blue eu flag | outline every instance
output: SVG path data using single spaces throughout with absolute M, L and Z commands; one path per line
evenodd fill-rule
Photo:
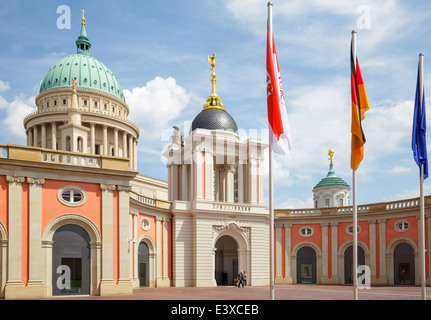
M 424 166 L 424 179 L 428 178 L 428 165 L 426 143 L 426 113 L 424 93 L 423 86 L 420 82 L 420 70 L 418 70 L 418 75 L 416 91 L 414 111 L 413 127 L 412 140 L 412 145 L 413 155 L 416 162 L 420 170 L 422 163 Z M 421 85 L 422 87 L 422 97 L 421 94 Z

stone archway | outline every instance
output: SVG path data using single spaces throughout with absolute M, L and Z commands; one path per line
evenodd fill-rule
M 90 293 L 90 244 L 89 246 L 90 239 L 87 232 L 81 227 L 75 224 L 67 224 L 57 229 L 53 236 L 52 263 L 52 295 L 85 295 Z
M 307 247 L 312 249 L 315 253 L 315 284 L 321 284 L 322 264 L 322 253 L 320 247 L 313 242 L 309 241 L 305 241 L 296 245 L 292 250 L 292 256 L 291 265 L 292 269 L 293 283 L 299 284 L 298 274 L 301 270 L 298 270 L 298 258 L 300 259 L 301 253 L 298 257 L 298 254 L 302 248 Z
M 232 248 L 234 247 L 233 243 L 236 243 L 237 257 L 237 270 L 233 271 L 225 270 L 229 273 L 234 273 L 235 278 L 240 270 L 244 270 L 247 274 L 247 285 L 252 285 L 253 280 L 253 276 L 251 268 L 250 246 L 249 244 L 250 228 L 240 226 L 234 222 L 229 222 L 224 225 L 213 226 L 213 273 L 214 285 L 217 285 L 217 279 L 221 277 L 221 273 L 217 277 L 216 272 L 216 258 L 218 249 L 217 244 L 220 249 L 222 244 L 226 243 L 227 248 Z M 219 242 L 218 241 L 225 236 L 229 236 Z M 228 285 L 231 280 L 228 274 Z M 219 269 L 220 265 L 217 268 L 217 272 L 222 272 Z M 230 263 L 235 263 L 232 259 Z M 230 256 L 234 258 L 234 255 Z
M 297 267 L 297 274 L 296 276 L 298 284 L 315 284 L 317 280 L 317 266 L 316 251 L 312 248 L 308 246 L 303 246 L 298 250 L 296 259 Z
M 235 239 L 228 235 L 220 236 L 215 245 L 216 252 L 215 253 L 215 276 L 217 285 L 233 285 L 236 277 L 238 273 L 238 245 Z
M 394 262 L 393 266 L 394 274 L 394 285 L 415 285 L 415 259 L 414 250 L 412 246 L 406 242 L 402 242 L 397 245 L 394 249 Z
M 390 242 L 388 245 L 386 253 L 387 262 L 386 266 L 387 270 L 388 285 L 396 285 L 395 280 L 397 276 L 396 273 L 401 270 L 396 269 L 395 261 L 396 263 L 396 248 L 401 244 L 405 244 L 410 246 L 413 251 L 408 254 L 411 257 L 413 257 L 413 260 L 406 261 L 403 263 L 409 263 L 410 267 L 410 273 L 413 273 L 413 276 L 419 274 L 419 260 L 418 247 L 415 241 L 407 237 L 399 237 Z M 415 276 L 412 285 L 420 285 L 420 280 Z M 398 265 L 402 261 L 397 258 Z M 402 253 L 403 250 L 399 250 L 402 251 L 397 254 Z
M 43 232 L 42 237 L 43 270 L 45 270 L 42 276 L 48 290 L 47 293 L 52 292 L 52 286 L 55 285 L 52 273 L 53 267 L 53 241 L 55 232 L 62 227 L 68 225 L 75 225 L 81 227 L 88 235 L 89 239 L 90 265 L 90 284 L 89 295 L 100 295 L 99 288 L 101 280 L 101 235 L 98 229 L 94 223 L 84 216 L 73 214 L 66 214 L 55 218 L 48 223 Z
M 6 277 L 7 273 L 7 258 L 8 238 L 8 234 L 6 229 L 2 223 L 0 221 L 0 298 L 4 298 L 5 296 L 5 287 L 7 279 Z
M 344 252 L 344 284 L 353 284 L 353 245 L 349 246 L 348 246 Z M 357 264 L 360 265 L 365 265 L 365 253 L 362 247 L 358 245 L 357 250 Z
M 346 251 L 350 250 L 350 247 L 352 252 L 351 257 L 353 262 L 353 240 L 349 240 L 344 243 L 339 247 L 337 257 L 338 255 L 339 284 L 345 283 L 345 279 L 349 276 L 345 274 L 346 270 L 346 264 L 349 264 L 345 260 L 346 258 Z M 361 260 L 357 259 L 359 264 L 363 264 L 371 268 L 370 259 L 370 251 L 367 245 L 363 241 L 359 240 L 357 241 L 358 249 L 358 259 L 362 254 L 359 252 L 363 251 L 363 261 L 360 257 Z
M 141 286 L 140 279 L 139 280 L 140 273 L 140 269 L 144 268 L 143 264 L 140 267 L 140 263 L 148 263 L 145 267 L 146 274 L 147 278 L 147 285 L 145 286 L 152 287 L 156 287 L 156 274 L 157 270 L 156 265 L 156 256 L 155 245 L 152 240 L 149 236 L 143 235 L 139 240 L 135 246 L 135 269 L 134 273 L 137 278 L 138 286 Z M 149 251 L 146 253 L 139 251 L 143 249 L 147 249 Z M 148 258 L 141 256 L 140 258 L 140 254 L 148 254 Z M 142 247 L 144 244 L 146 248 Z

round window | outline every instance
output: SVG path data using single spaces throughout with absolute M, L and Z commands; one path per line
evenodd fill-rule
M 85 190 L 79 187 L 75 186 L 64 186 L 58 190 L 57 196 L 59 201 L 63 204 L 69 206 L 80 206 L 86 202 L 87 196 Z
M 149 230 L 150 226 L 150 221 L 148 219 L 144 218 L 142 218 L 141 221 L 141 228 L 145 231 Z
M 346 229 L 346 233 L 350 235 L 353 235 L 353 225 L 349 225 Z M 361 229 L 358 225 L 357 227 L 357 234 L 359 234 L 361 230 Z
M 304 237 L 309 237 L 313 235 L 314 231 L 314 229 L 312 227 L 306 226 L 307 227 L 303 227 L 299 229 L 299 234 Z
M 404 232 L 408 230 L 410 226 L 409 222 L 405 220 L 400 220 L 402 221 L 398 221 L 395 225 L 395 230 L 399 232 Z

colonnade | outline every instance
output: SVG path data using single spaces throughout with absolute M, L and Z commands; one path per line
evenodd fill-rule
M 26 130 L 27 140 L 27 146 L 46 148 L 54 150 L 71 151 L 87 153 L 94 155 L 99 155 L 121 157 L 125 157 L 129 158 L 129 166 L 137 170 L 137 137 L 128 131 L 102 124 L 97 124 L 94 122 L 90 122 L 86 125 L 90 128 L 89 136 L 78 139 L 76 150 L 72 150 L 71 146 L 66 138 L 61 136 L 59 129 L 64 123 L 63 121 L 54 121 L 46 123 L 38 124 L 31 127 Z M 101 142 L 96 139 L 96 133 L 101 131 L 102 135 Z M 101 126 L 101 130 L 97 128 Z

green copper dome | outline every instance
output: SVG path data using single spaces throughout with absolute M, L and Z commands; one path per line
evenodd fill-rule
M 337 176 L 336 175 L 333 169 L 333 165 L 331 162 L 330 167 L 330 169 L 326 177 L 323 179 L 315 186 L 313 190 L 317 188 L 326 187 L 350 187 L 344 180 Z
M 99 60 L 91 56 L 89 52 L 91 44 L 87 36 L 84 23 L 83 23 L 80 35 L 76 41 L 77 53 L 66 57 L 54 64 L 49 70 L 45 76 L 41 84 L 39 93 L 52 89 L 67 88 L 72 88 L 72 80 L 77 77 L 77 88 L 111 94 L 123 101 L 125 100 L 122 88 L 118 80 L 109 68 Z

